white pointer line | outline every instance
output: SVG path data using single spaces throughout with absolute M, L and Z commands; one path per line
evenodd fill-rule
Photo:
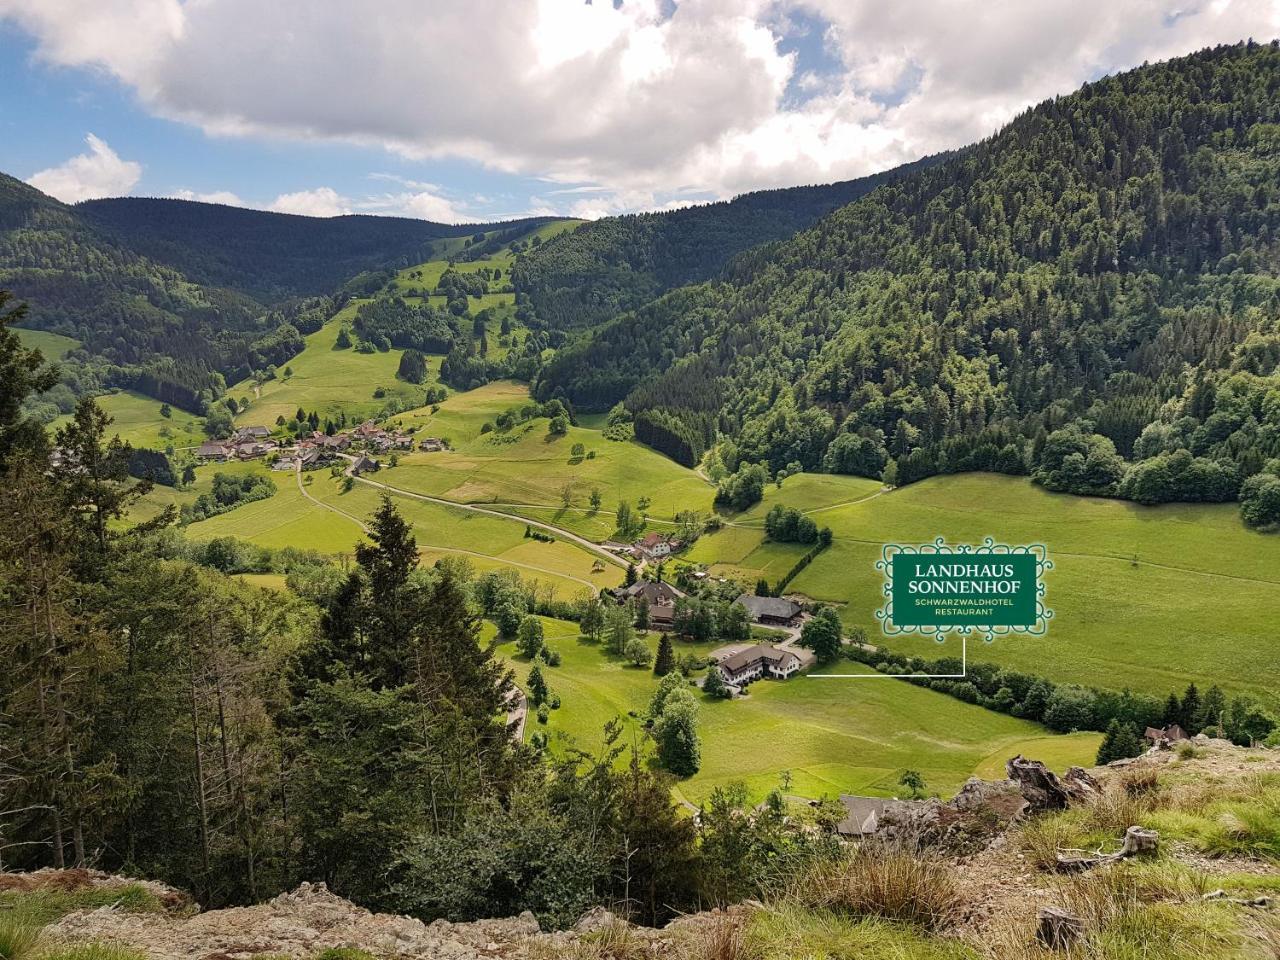
M 922 674 L 918 673 L 904 674 L 885 674 L 881 673 L 863 674 L 807 674 L 808 678 L 817 679 L 839 678 L 844 679 L 869 678 L 937 679 L 962 679 L 967 677 L 967 637 L 961 634 L 962 648 L 962 672 L 957 674 Z

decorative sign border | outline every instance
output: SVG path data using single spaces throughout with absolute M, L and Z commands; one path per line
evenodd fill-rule
M 962 635 L 977 634 L 988 644 L 998 636 L 1017 634 L 1043 637 L 1054 614 L 1044 603 L 1046 593 L 1043 574 L 1055 567 L 1044 544 L 1015 546 L 999 543 L 989 536 L 979 545 L 946 543 L 945 538 L 939 537 L 930 544 L 911 545 L 883 544 L 881 559 L 876 562 L 876 568 L 884 573 L 884 606 L 876 610 L 875 615 L 885 636 L 920 634 L 933 637 L 939 643 L 944 642 L 948 633 L 954 632 Z M 1018 554 L 1031 554 L 1036 560 L 1037 621 L 1033 626 L 985 626 L 969 624 L 951 624 L 928 626 L 899 627 L 892 622 L 892 557 L 901 553 L 911 553 L 935 556 L 982 556 Z

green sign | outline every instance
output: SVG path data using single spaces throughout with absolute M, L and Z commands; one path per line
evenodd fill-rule
M 1042 574 L 1053 566 L 1043 545 L 1007 546 L 988 538 L 980 545 L 948 544 L 940 538 L 931 544 L 913 545 L 886 544 L 876 566 L 885 572 L 885 606 L 876 613 L 886 634 L 919 633 L 935 636 L 940 642 L 948 632 L 981 633 L 987 641 L 1009 633 L 1044 634 L 1053 612 L 1045 606 Z
M 901 627 L 953 625 L 1031 627 L 1037 621 L 1036 578 L 1036 558 L 1029 554 L 991 555 L 933 555 L 898 553 L 892 557 L 892 593 L 894 622 Z

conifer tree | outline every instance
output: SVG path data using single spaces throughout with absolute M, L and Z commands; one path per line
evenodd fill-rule
M 673 671 L 676 665 L 672 642 L 669 634 L 664 632 L 660 637 L 653 669 L 654 674 L 660 677 L 665 676 Z

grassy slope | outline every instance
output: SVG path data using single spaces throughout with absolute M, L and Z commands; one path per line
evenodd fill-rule
M 436 414 L 426 407 L 397 417 L 400 424 L 417 427 L 420 434 L 448 437 L 455 449 L 439 453 L 416 453 L 401 460 L 394 485 L 418 492 L 466 503 L 494 503 L 514 506 L 512 512 L 547 520 L 597 540 L 608 538 L 615 528 L 613 513 L 621 499 L 634 503 L 643 495 L 651 498 L 650 514 L 658 520 L 670 520 L 677 509 L 710 509 L 713 489 L 691 472 L 643 445 L 605 440 L 599 430 L 572 427 L 566 437 L 550 438 L 544 417 L 516 426 L 508 434 L 480 434 L 481 426 L 505 410 L 531 403 L 525 386 L 504 381 L 446 399 Z M 592 489 L 600 489 L 604 501 L 600 513 L 590 512 L 589 499 Z M 574 458 L 570 451 L 577 442 L 596 454 L 594 458 Z M 572 507 L 564 510 L 561 495 L 566 485 L 572 485 Z
M 70 337 L 44 331 L 19 328 L 12 328 L 17 334 L 22 345 L 29 349 L 35 348 L 40 350 L 47 361 L 59 361 L 68 352 L 80 346 L 80 342 Z
M 422 388 L 395 379 L 402 350 L 362 354 L 353 349 L 335 350 L 334 345 L 342 324 L 351 322 L 361 301 L 351 301 L 316 333 L 307 336 L 305 350 L 288 362 L 294 375 L 286 380 L 282 377 L 262 385 L 260 397 L 236 420 L 240 425 L 262 424 L 273 428 L 278 415 L 290 420 L 299 408 L 316 411 L 322 419 L 335 418 L 344 411 L 350 421 L 357 422 L 376 413 L 393 397 L 421 403 Z M 254 398 L 252 381 L 243 381 L 228 390 L 230 396 Z M 385 388 L 386 397 L 376 399 L 373 395 L 377 387 Z
M 98 405 L 114 419 L 109 430 L 136 447 L 143 447 L 163 451 L 171 445 L 176 450 L 197 446 L 207 439 L 203 431 L 203 418 L 175 407 L 171 407 L 171 416 L 167 419 L 160 414 L 162 402 L 133 391 L 123 391 L 95 397 Z M 56 429 L 69 420 L 69 415 L 55 421 L 49 429 Z
M 940 694 L 889 680 L 822 680 L 800 677 L 787 682 L 754 684 L 750 698 L 731 702 L 699 698 L 701 705 L 702 771 L 679 786 L 680 795 L 694 804 L 703 801 L 715 787 L 742 780 L 757 799 L 776 786 L 783 770 L 791 771 L 791 792 L 807 796 L 848 792 L 893 796 L 902 768 L 921 770 L 931 790 L 951 793 L 980 766 L 1001 765 L 1008 756 L 1031 750 L 1059 769 L 1092 762 L 1100 738 L 1093 734 L 1054 738 L 1039 726 L 962 703 Z M 560 694 L 563 703 L 543 729 L 531 714 L 525 732 L 548 729 L 554 746 L 569 738 L 587 750 L 598 746 L 604 722 L 632 711 L 643 714 L 657 681 L 650 670 L 634 668 L 580 637 L 574 624 L 544 619 L 548 645 L 562 654 L 562 666 L 542 669 L 553 692 Z M 523 684 L 530 663 L 516 654 L 512 643 L 498 647 Z M 627 741 L 644 739 L 638 720 L 627 718 Z M 711 646 L 677 643 L 678 652 L 706 653 Z M 656 647 L 656 634 L 648 635 L 649 644 Z
M 1280 621 L 1280 539 L 1243 529 L 1235 505 L 1144 507 L 1126 502 L 1049 494 L 1024 479 L 975 474 L 937 478 L 814 515 L 835 531 L 836 543 L 793 581 L 793 588 L 816 598 L 841 603 L 844 621 L 878 635 L 874 612 L 882 601 L 882 577 L 874 566 L 884 542 L 923 543 L 942 535 L 952 542 L 976 543 L 988 535 L 1007 543 L 1046 543 L 1056 568 L 1047 575 L 1048 604 L 1055 612 L 1047 638 L 1005 639 L 970 650 L 970 654 L 1066 680 L 1165 693 L 1192 680 L 1251 690 L 1277 702 L 1268 680 L 1275 663 L 1274 624 Z M 759 546 L 760 536 L 740 527 L 700 541 L 696 553 L 750 572 L 781 550 L 799 551 L 778 545 Z M 889 646 L 928 657 L 955 651 L 921 639 L 893 639 Z M 791 488 L 786 484 L 746 517 L 754 518 L 772 502 L 790 502 Z M 796 484 L 799 506 L 813 502 L 806 488 Z

